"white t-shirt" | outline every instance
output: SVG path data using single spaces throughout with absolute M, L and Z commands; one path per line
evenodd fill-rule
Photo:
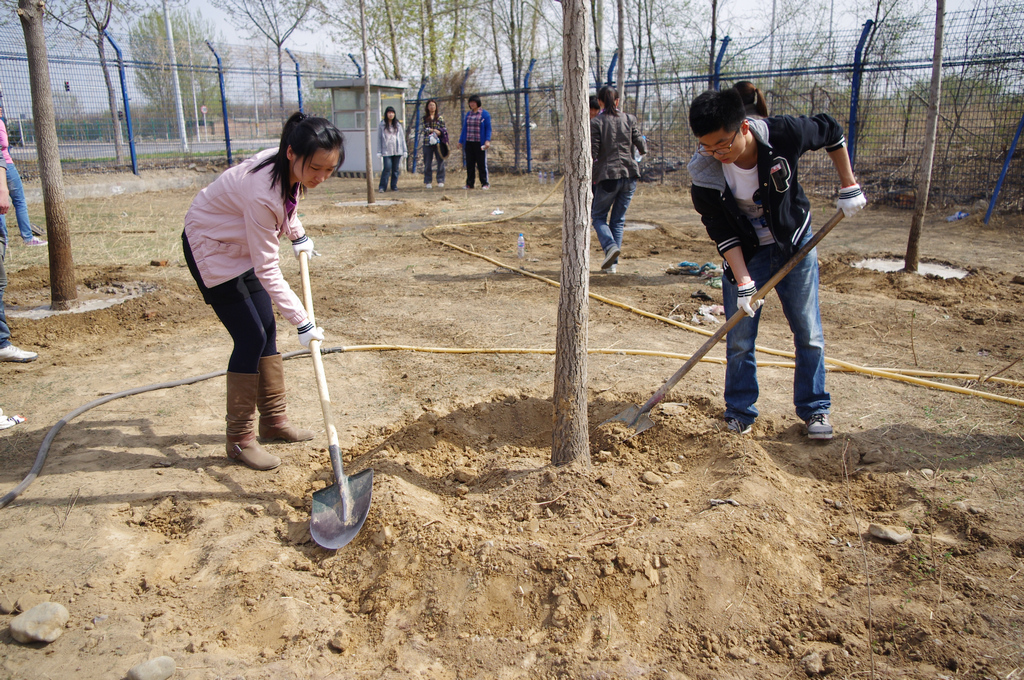
M 757 234 L 760 246 L 768 245 L 775 242 L 763 214 L 763 207 L 760 200 L 760 195 L 755 201 L 755 194 L 759 193 L 757 166 L 750 169 L 739 168 L 735 163 L 723 163 L 722 167 L 728 185 L 740 209 L 750 220 Z

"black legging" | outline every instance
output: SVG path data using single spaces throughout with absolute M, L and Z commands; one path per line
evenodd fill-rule
M 233 279 L 212 287 L 205 287 L 186 236 L 183 232 L 182 237 L 184 254 L 187 265 L 203 296 L 205 302 L 211 306 L 234 341 L 234 347 L 229 359 L 228 372 L 257 374 L 261 357 L 277 354 L 276 339 L 276 326 L 271 299 L 252 269 Z

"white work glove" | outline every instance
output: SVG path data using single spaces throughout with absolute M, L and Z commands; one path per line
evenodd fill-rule
M 322 342 L 324 339 L 324 331 L 322 327 L 316 327 L 308 321 L 297 329 L 300 344 L 304 347 L 308 348 L 310 344 L 311 340 L 317 340 Z
M 751 305 L 751 299 L 757 291 L 754 281 L 749 282 L 738 286 L 737 293 L 737 306 L 745 312 L 750 317 L 754 317 L 757 311 L 763 305 L 763 299 L 758 301 L 753 305 Z
M 840 189 L 836 207 L 844 212 L 845 217 L 851 217 L 865 207 L 867 203 L 866 198 L 859 184 L 855 184 Z
M 297 259 L 299 259 L 302 252 L 306 252 L 310 259 L 318 254 L 314 249 L 313 241 L 308 236 L 304 235 L 299 238 L 291 241 L 294 253 Z

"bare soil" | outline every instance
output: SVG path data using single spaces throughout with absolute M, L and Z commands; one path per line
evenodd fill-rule
M 761 368 L 761 418 L 745 438 L 722 431 L 722 364 L 700 363 L 653 413 L 657 426 L 637 437 L 601 421 L 650 396 L 681 364 L 680 358 L 597 353 L 588 359 L 592 467 L 551 465 L 553 359 L 550 354 L 377 351 L 331 352 L 324 359 L 347 471 L 374 468 L 373 505 L 357 539 L 337 553 L 317 547 L 308 534 L 311 494 L 333 481 L 312 367 L 307 356 L 286 362 L 291 418 L 319 432 L 313 443 L 273 446 L 286 462 L 271 473 L 248 470 L 223 455 L 223 378 L 117 399 L 79 415 L 56 434 L 40 477 L 0 514 L 0 604 L 5 612 L 46 598 L 64 604 L 72 615 L 61 638 L 47 645 L 22 645 L 0 633 L 0 678 L 122 678 L 134 664 L 165 653 L 177 660 L 176 678 L 551 678 L 780 679 L 829 674 L 838 678 L 1019 678 L 1024 664 L 1024 527 L 1021 407 L 857 373 L 829 372 L 836 436 L 830 443 L 809 443 L 793 410 L 790 368 Z M 395 207 L 335 207 L 363 196 L 364 181 L 333 178 L 300 205 L 304 222 L 322 255 L 311 266 L 315 311 L 330 346 L 397 345 L 430 348 L 554 348 L 558 289 L 425 239 L 421 231 L 516 267 L 516 235 L 526 234 L 527 270 L 557 281 L 561 243 L 558 193 L 524 217 L 492 225 L 444 226 L 516 216 L 541 202 L 552 188 L 524 178 L 496 177 L 491 192 L 424 188 L 406 175 Z M 174 245 L 194 189 L 72 201 L 72 234 L 82 295 L 152 284 L 154 291 L 109 309 L 12 322 L 15 343 L 41 353 L 35 364 L 0 364 L 3 409 L 29 420 L 0 434 L 0 492 L 6 493 L 27 474 L 49 430 L 72 410 L 104 395 L 224 369 L 230 338 L 200 298 Z M 923 256 L 971 270 L 964 281 L 871 272 L 849 266 L 863 257 L 902 255 L 910 212 L 870 209 L 838 226 L 821 246 L 822 310 L 829 356 L 863 366 L 974 373 L 1024 381 L 1022 317 L 1024 220 L 1017 216 L 949 223 L 937 214 L 924 226 Z M 640 309 L 689 318 L 703 302 L 690 296 L 700 289 L 720 303 L 721 291 L 664 271 L 678 262 L 717 259 L 684 189 L 642 184 L 628 216 L 657 228 L 627 232 L 618 275 L 593 274 L 591 291 Z M 690 354 L 707 339 L 702 335 L 591 300 L 589 346 Z M 7 303 L 17 309 L 46 303 L 49 288 L 45 253 L 14 246 Z M 793 346 L 776 297 L 769 297 L 761 324 L 760 345 L 788 351 Z M 1021 400 L 1024 389 L 1007 383 L 939 380 Z M 871 522 L 914 534 L 906 544 L 888 544 L 867 533 Z M 293 330 L 282 320 L 278 341 L 284 352 L 300 349 Z M 298 267 L 288 254 L 284 269 L 298 288 Z M 816 224 L 833 213 L 822 201 Z

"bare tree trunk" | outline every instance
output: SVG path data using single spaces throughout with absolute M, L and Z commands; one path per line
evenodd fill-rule
M 51 296 L 51 309 L 59 311 L 71 309 L 78 301 L 68 219 L 65 204 L 65 195 L 55 122 L 55 118 L 43 22 L 45 7 L 43 0 L 19 0 L 18 15 L 22 25 L 27 53 L 38 159 L 47 228 Z
M 438 72 L 436 22 L 435 20 L 432 0 L 425 0 L 426 4 L 426 9 L 427 25 L 426 29 L 429 51 L 429 73 L 431 77 L 436 77 Z
M 926 136 L 922 153 L 921 176 L 916 197 L 915 209 L 912 219 L 905 259 L 904 272 L 917 272 L 919 263 L 919 243 L 929 196 L 937 132 L 938 117 L 941 94 L 942 54 L 945 0 L 936 0 L 936 13 L 932 72 L 928 111 L 926 119 Z
M 279 110 L 283 119 L 285 110 L 283 98 L 283 79 L 282 48 L 280 43 L 275 44 L 277 60 L 278 83 L 279 87 Z
M 601 54 L 602 50 L 601 31 L 603 24 L 603 14 L 601 4 L 601 0 L 591 0 L 591 9 L 593 17 L 592 28 L 593 26 L 594 38 L 595 62 L 594 66 L 595 70 L 595 80 L 598 90 L 604 82 L 604 77 L 602 71 L 602 58 Z
M 626 99 L 625 87 L 625 62 L 624 58 L 625 26 L 625 13 L 624 0 L 617 0 L 618 34 L 618 61 L 616 83 L 616 88 L 624 107 Z
M 368 60 L 368 42 L 365 6 L 365 0 L 360 0 L 360 15 L 364 80 L 364 121 L 367 200 L 368 204 L 375 204 L 375 197 L 373 183 L 373 171 L 372 160 L 373 156 L 371 132 L 371 103 L 370 78 Z
M 577 462 L 590 466 L 587 402 L 587 369 L 590 214 L 592 165 L 588 97 L 587 0 L 563 0 L 563 63 L 565 124 L 562 132 L 567 142 L 564 193 L 561 284 L 560 289 L 556 341 L 552 459 L 553 464 Z
M 709 89 L 714 87 L 714 74 L 715 52 L 717 37 L 717 17 L 719 0 L 711 0 L 711 7 L 712 11 L 711 20 L 711 28 L 709 54 L 708 85 Z
M 120 166 L 125 164 L 123 142 L 120 132 L 120 122 L 118 118 L 118 106 L 115 93 L 105 57 L 105 39 L 101 31 L 96 42 L 101 67 L 107 92 L 110 111 L 115 149 L 116 164 Z
M 390 3 L 385 1 L 384 4 L 388 26 L 392 54 L 393 66 L 393 76 L 395 80 L 401 80 L 401 70 L 399 56 L 398 44 L 396 30 Z

